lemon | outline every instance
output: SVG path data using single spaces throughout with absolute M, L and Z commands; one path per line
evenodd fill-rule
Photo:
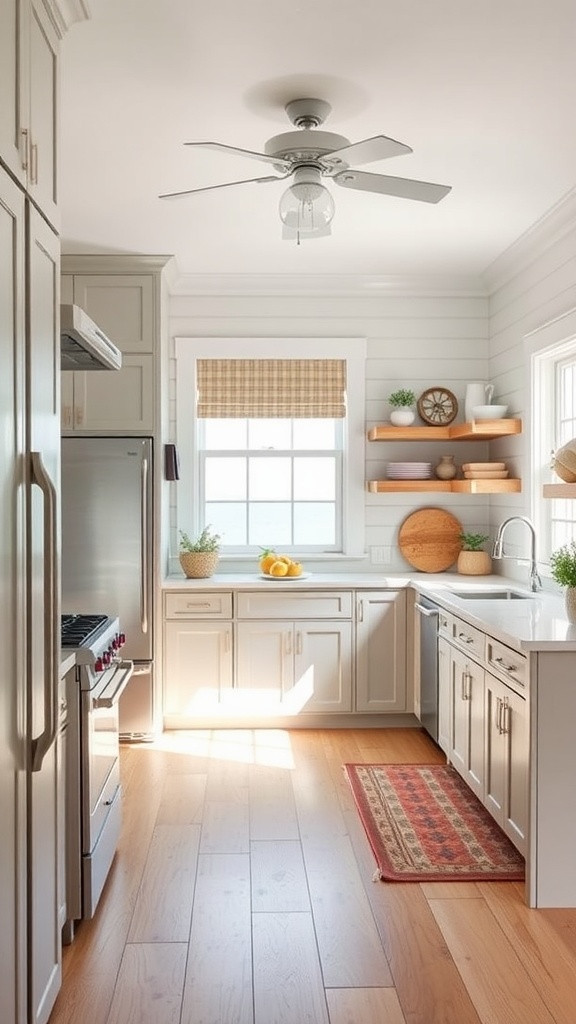
M 301 563 L 292 561 L 288 567 L 287 575 L 291 577 L 297 577 L 301 575 L 303 570 Z
M 279 577 L 283 577 L 287 575 L 289 567 L 286 562 L 278 559 L 273 562 L 268 571 L 271 576 Z
M 277 554 L 271 549 L 264 549 L 264 550 L 259 560 L 259 568 L 264 573 L 269 573 L 271 565 L 277 560 Z

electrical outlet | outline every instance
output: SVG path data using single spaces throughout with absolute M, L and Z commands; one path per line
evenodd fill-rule
M 384 546 L 371 546 L 370 551 L 370 559 L 372 564 L 387 564 L 390 560 L 390 547 Z

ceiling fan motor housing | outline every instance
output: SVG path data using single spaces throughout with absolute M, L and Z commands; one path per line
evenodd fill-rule
M 265 155 L 290 160 L 294 166 L 317 162 L 322 171 L 341 170 L 346 169 L 349 165 L 339 157 L 329 161 L 329 154 L 346 147 L 350 144 L 348 139 L 338 134 L 317 130 L 301 129 L 294 132 L 283 133 L 268 140 L 265 146 Z

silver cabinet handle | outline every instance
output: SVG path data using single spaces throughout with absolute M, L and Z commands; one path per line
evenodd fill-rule
M 502 657 L 495 657 L 493 662 L 507 672 L 512 673 L 518 671 L 518 666 L 511 664 L 507 664 Z
M 148 555 L 147 546 L 148 524 L 147 488 L 148 474 L 148 460 L 143 457 L 141 467 L 141 627 L 144 634 L 148 633 Z
M 58 543 L 57 520 L 57 496 L 55 487 L 43 463 L 41 453 L 34 451 L 31 455 L 31 484 L 39 487 L 43 496 L 43 562 L 44 572 L 43 583 L 44 617 L 43 625 L 44 641 L 44 728 L 38 737 L 32 739 L 32 771 L 36 772 L 40 771 L 45 756 L 55 740 L 58 720 L 59 637 L 58 592 L 58 576 L 56 566 Z
M 301 655 L 303 650 L 302 637 L 302 633 L 299 629 L 296 634 L 296 654 Z
M 358 605 L 358 621 L 363 623 L 364 619 L 364 602 L 363 600 L 359 600 Z
M 290 655 L 292 654 L 292 632 L 285 632 L 285 654 Z
M 510 730 L 510 707 L 509 702 L 507 697 L 505 697 L 502 702 L 502 730 L 501 730 L 503 734 L 508 734 Z
M 470 636 L 463 633 L 459 633 L 458 635 L 458 639 L 466 643 L 467 644 L 473 643 L 474 642 L 474 638 Z

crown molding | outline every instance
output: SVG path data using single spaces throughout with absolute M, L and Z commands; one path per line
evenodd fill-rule
M 62 253 L 60 263 L 61 272 L 69 274 L 83 273 L 92 274 L 112 274 L 117 273 L 136 274 L 146 270 L 153 272 L 167 271 L 169 284 L 173 284 L 178 278 L 174 257 L 169 255 L 109 254 L 100 253 L 96 254 L 84 253 Z
M 496 259 L 484 272 L 482 276 L 487 293 L 492 294 L 510 281 L 529 266 L 548 249 L 552 247 L 565 236 L 576 229 L 576 187 L 570 191 L 541 218 L 537 221 L 505 250 Z
M 90 12 L 86 0 L 42 0 L 45 9 L 59 37 L 63 38 L 65 34 L 73 23 L 80 21 L 90 20 Z
M 173 283 L 170 294 L 193 296 L 320 296 L 357 297 L 406 296 L 464 296 L 487 297 L 486 287 L 481 277 L 460 275 L 446 276 L 429 275 L 399 276 L 328 274 L 324 275 L 254 274 L 188 274 L 182 273 Z

